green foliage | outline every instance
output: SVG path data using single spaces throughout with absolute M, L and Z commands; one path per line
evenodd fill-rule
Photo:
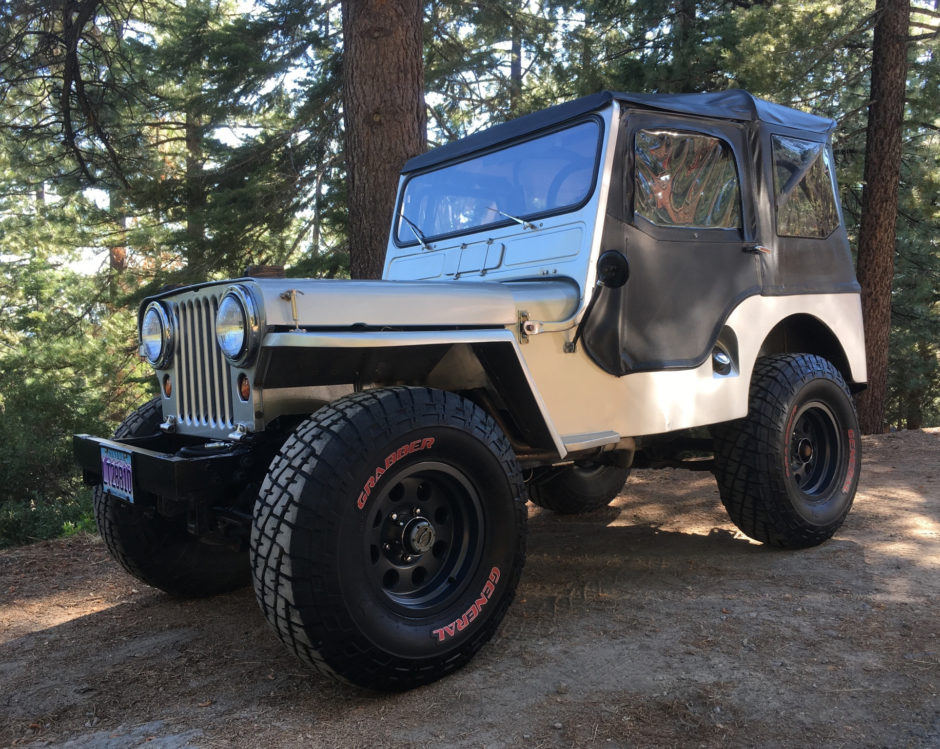
M 940 242 L 937 231 L 940 221 L 940 134 L 922 125 L 926 120 L 917 115 L 924 108 L 937 107 L 936 90 L 922 98 L 915 94 L 909 102 L 910 120 L 905 156 L 902 160 L 898 231 L 895 261 L 895 279 L 892 297 L 892 332 L 889 356 L 888 422 L 899 428 L 918 428 L 940 423 L 940 287 Z
M 0 503 L 62 496 L 75 487 L 70 435 L 80 431 L 110 433 L 113 420 L 145 396 L 144 373 L 136 358 L 134 317 L 126 314 L 115 315 L 101 299 L 107 295 L 99 279 L 70 271 L 61 260 L 33 253 L 0 262 L 0 408 Z M 27 224 L 44 231 L 52 222 L 19 222 L 9 219 L 0 222 L 0 248 L 4 238 L 31 239 Z M 11 223 L 21 224 L 13 233 Z
M 894 285 L 892 295 L 892 329 L 889 353 L 888 422 L 899 428 L 915 428 L 940 424 L 940 230 L 940 77 L 940 50 L 934 39 L 932 44 L 913 44 L 911 49 L 900 185 Z M 917 15 L 915 2 L 912 17 L 915 23 L 925 20 Z
M 20 500 L 0 504 L 0 549 L 63 536 L 70 536 L 81 532 L 92 533 L 96 532 L 90 489 L 82 488 L 66 497 L 51 501 L 46 498 L 39 498 L 31 500 Z
M 0 207 L 0 456 L 0 506 L 4 514 L 2 538 L 48 535 L 50 523 L 79 522 L 71 498 L 79 487 L 71 451 L 71 435 L 76 432 L 110 433 L 115 418 L 141 400 L 146 393 L 145 376 L 135 354 L 136 332 L 132 313 L 117 314 L 111 302 L 115 280 L 110 273 L 88 276 L 69 267 L 78 258 L 77 247 L 91 245 L 107 219 L 80 193 L 57 195 L 39 184 L 34 190 L 8 188 Z M 0 173 L 10 188 L 21 187 L 15 180 L 30 176 L 27 168 L 15 170 L 0 156 Z

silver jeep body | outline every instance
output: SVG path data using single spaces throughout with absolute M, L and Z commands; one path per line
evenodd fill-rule
M 767 284 L 781 256 L 791 251 L 775 231 L 766 152 L 772 133 L 793 134 L 793 123 L 772 121 L 783 109 L 739 95 L 710 103 L 715 114 L 688 114 L 651 108 L 645 98 L 599 95 L 542 122 L 514 123 L 504 139 L 498 129 L 478 146 L 462 144 L 455 154 L 419 157 L 402 172 L 397 214 L 391 231 L 382 281 L 243 279 L 171 292 L 144 303 L 165 305 L 173 329 L 173 354 L 156 375 L 175 384 L 164 403 L 165 427 L 186 434 L 225 440 L 260 431 L 286 413 L 309 413 L 343 392 L 391 384 L 418 384 L 486 395 L 488 405 L 509 417 L 502 420 L 519 451 L 550 461 L 595 448 L 611 449 L 633 438 L 723 422 L 745 416 L 751 372 L 759 355 L 796 349 L 820 354 L 836 362 L 849 385 L 860 386 L 866 378 L 860 304 L 841 220 L 833 233 L 809 243 L 814 256 L 832 256 L 848 270 L 849 282 L 813 284 L 814 266 L 807 266 L 804 283 Z M 739 234 L 729 239 L 734 266 L 750 266 L 757 282 L 738 298 L 701 310 L 714 334 L 691 356 L 612 373 L 585 344 L 572 345 L 593 294 L 599 294 L 595 268 L 602 252 L 610 249 L 610 203 L 622 174 L 624 129 L 642 117 L 646 133 L 670 128 L 740 139 L 736 151 L 745 220 Z M 403 221 L 409 219 L 408 193 L 412 180 L 489 155 L 496 165 L 504 149 L 588 122 L 597 134 L 596 154 L 574 204 L 535 217 L 499 211 L 490 222 L 418 241 Z M 252 356 L 239 366 L 226 361 L 215 344 L 214 321 L 219 299 L 235 287 L 250 303 Z M 661 340 L 683 336 L 682 316 L 666 324 L 653 317 L 639 334 Z M 619 247 L 634 267 L 625 294 L 674 272 L 644 278 L 629 238 Z M 703 230 L 689 227 L 686 238 L 668 239 L 690 258 L 715 245 L 695 244 Z M 693 309 L 697 302 L 680 289 L 662 288 L 662 306 Z M 802 115 L 816 126 L 812 137 L 828 148 L 828 121 Z M 251 382 L 251 398 L 241 399 L 235 391 L 239 374 Z M 731 361 L 716 370 L 714 354 Z M 726 274 L 716 259 L 715 273 Z

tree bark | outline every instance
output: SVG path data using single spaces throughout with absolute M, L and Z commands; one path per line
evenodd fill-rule
M 517 117 L 522 91 L 522 47 L 521 32 L 517 21 L 511 14 L 509 18 L 511 43 L 510 56 L 510 86 L 509 90 L 510 98 L 510 116 Z
M 908 35 L 911 0 L 877 0 L 871 76 L 871 93 L 868 119 L 861 222 L 859 233 L 857 276 L 862 289 L 862 306 L 866 340 L 868 387 L 858 398 L 859 422 L 862 433 L 883 433 L 885 429 L 885 405 L 887 390 L 888 351 L 891 321 L 891 296 L 894 268 L 902 128 L 906 88 Z
M 186 238 L 186 259 L 188 269 L 196 274 L 196 278 L 202 280 L 206 271 L 205 243 L 206 235 L 206 199 L 205 180 L 203 170 L 205 159 L 203 151 L 203 130 L 199 116 L 191 111 L 193 105 L 189 102 L 185 115 L 185 143 L 186 147 L 184 199 L 185 203 Z
M 674 86 L 673 90 L 678 93 L 688 93 L 697 91 L 699 83 L 695 79 L 693 65 L 697 58 L 698 52 L 693 45 L 693 39 L 695 28 L 697 12 L 697 0 L 677 0 L 675 10 L 676 27 L 674 32 L 673 53 Z
M 399 171 L 406 160 L 426 150 L 426 115 L 424 97 L 422 19 L 423 5 L 417 0 L 344 0 L 342 4 L 344 47 L 343 67 L 344 83 L 343 95 L 349 198 L 349 232 L 351 273 L 354 278 L 378 278 L 381 274 L 392 216 Z

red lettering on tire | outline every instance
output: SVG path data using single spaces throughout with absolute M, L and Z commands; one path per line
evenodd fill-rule
M 360 510 L 364 509 L 370 495 L 380 479 L 389 469 L 392 465 L 408 455 L 432 448 L 436 439 L 432 437 L 427 437 L 404 444 L 385 457 L 383 464 L 376 467 L 364 484 L 357 501 L 357 506 Z
M 431 632 L 432 637 L 436 637 L 438 642 L 442 642 L 467 628 L 472 622 L 480 616 L 483 608 L 492 597 L 500 577 L 500 571 L 498 567 L 493 567 L 482 589 L 480 594 L 467 610 L 461 617 L 446 625 Z

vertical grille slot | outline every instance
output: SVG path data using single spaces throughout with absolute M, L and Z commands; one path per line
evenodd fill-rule
M 215 320 L 219 299 L 216 293 L 210 292 L 180 301 L 176 306 L 177 326 L 179 337 L 177 363 L 177 400 L 179 421 L 188 426 L 233 429 L 233 406 L 231 390 L 231 367 L 215 343 Z

